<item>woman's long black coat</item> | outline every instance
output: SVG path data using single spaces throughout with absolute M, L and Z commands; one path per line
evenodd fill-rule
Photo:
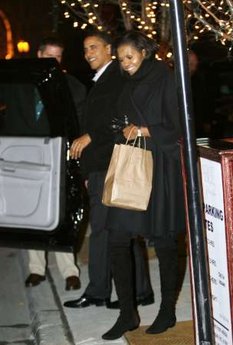
M 119 229 L 127 228 L 132 234 L 140 233 L 151 238 L 161 238 L 174 237 L 178 232 L 183 231 L 185 227 L 184 204 L 181 167 L 180 160 L 180 148 L 178 141 L 181 137 L 180 123 L 178 115 L 178 111 L 175 86 L 173 73 L 167 65 L 161 61 L 151 60 L 145 60 L 135 74 L 130 77 L 123 91 L 119 100 L 119 117 L 126 115 L 129 117 L 129 122 L 139 126 L 147 126 L 152 137 L 147 141 L 153 153 L 154 163 L 153 185 L 151 198 L 148 211 L 144 212 L 121 210 L 114 210 L 112 213 L 112 219 L 113 223 L 118 224 Z

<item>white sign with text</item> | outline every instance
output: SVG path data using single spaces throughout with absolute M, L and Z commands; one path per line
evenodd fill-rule
M 215 339 L 216 345 L 232 345 L 232 329 L 231 318 L 230 301 L 229 284 L 227 264 L 226 234 L 224 212 L 224 205 L 221 163 L 204 158 L 200 158 L 203 193 L 203 206 L 206 229 L 207 246 L 209 261 L 210 283 L 211 289 Z

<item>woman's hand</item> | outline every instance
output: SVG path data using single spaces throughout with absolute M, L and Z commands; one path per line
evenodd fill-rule
M 74 159 L 80 158 L 83 150 L 84 149 L 89 145 L 91 141 L 91 136 L 90 138 L 89 134 L 84 134 L 84 135 L 74 140 L 71 146 L 70 151 L 70 156 L 73 160 Z
M 123 134 L 126 139 L 132 140 L 136 138 L 138 136 L 150 137 L 150 135 L 149 131 L 147 127 L 138 127 L 132 124 L 131 124 L 123 129 Z
M 123 134 L 125 138 L 131 140 L 136 138 L 137 136 L 137 126 L 136 126 L 132 124 L 128 125 L 130 126 L 126 126 L 123 130 Z

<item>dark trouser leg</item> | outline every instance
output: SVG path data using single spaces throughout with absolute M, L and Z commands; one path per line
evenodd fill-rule
M 152 304 L 154 301 L 154 294 L 151 286 L 148 261 L 148 256 L 146 247 L 144 239 L 140 238 L 138 238 L 133 241 L 134 268 L 135 281 L 136 289 L 136 295 L 137 301 L 139 305 L 145 305 Z
M 112 328 L 106 333 L 102 337 L 106 340 L 113 340 L 119 338 L 127 331 L 132 330 L 138 327 L 139 323 L 139 317 L 136 309 L 136 305 L 134 289 L 134 283 L 132 269 L 132 258 L 131 241 L 130 237 L 120 232 L 114 232 L 116 233 L 110 232 L 110 255 L 112 274 L 115 283 L 116 291 L 119 300 L 120 310 L 120 314 L 116 322 Z
M 89 283 L 84 293 L 90 297 L 103 299 L 110 298 L 111 290 L 110 265 L 109 264 L 108 232 L 105 227 L 108 208 L 102 204 L 102 194 L 105 175 L 104 171 L 99 173 L 94 173 L 90 174 L 88 184 L 88 191 L 90 202 L 90 217 L 91 233 L 89 239 L 89 259 L 88 263 L 89 277 Z
M 153 323 L 146 331 L 146 333 L 154 334 L 159 333 L 166 331 L 169 327 L 173 327 L 176 322 L 175 309 L 177 293 L 178 269 L 178 254 L 177 245 L 169 247 L 155 247 L 156 252 L 159 262 L 160 275 L 161 287 L 161 303 L 159 312 L 156 318 Z

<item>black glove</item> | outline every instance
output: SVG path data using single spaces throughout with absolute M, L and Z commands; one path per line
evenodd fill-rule
M 112 119 L 111 126 L 112 131 L 117 134 L 120 132 L 122 132 L 123 128 L 125 128 L 128 124 L 129 126 L 129 120 L 127 115 L 122 116 L 124 117 L 119 118 L 115 117 Z

